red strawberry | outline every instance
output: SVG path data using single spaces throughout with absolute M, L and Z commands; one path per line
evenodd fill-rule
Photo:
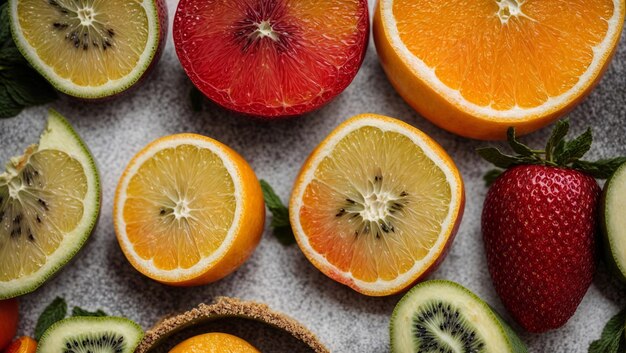
M 491 186 L 484 205 L 482 217 L 482 230 L 489 270 L 496 290 L 506 308 L 517 322 L 529 332 L 543 332 L 560 327 L 566 323 L 578 307 L 591 283 L 595 267 L 595 242 L 597 219 L 597 211 L 600 189 L 594 177 L 608 177 L 623 158 L 594 162 L 578 161 L 590 148 L 592 139 L 590 130 L 570 142 L 564 140 L 569 125 L 567 121 L 558 122 L 545 150 L 541 151 L 532 150 L 516 140 L 514 129 L 509 129 L 509 144 L 520 156 L 504 155 L 494 148 L 485 148 L 478 151 L 484 158 L 507 170 L 499 176 Z

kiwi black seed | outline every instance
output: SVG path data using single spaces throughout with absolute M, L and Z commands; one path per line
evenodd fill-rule
M 372 175 L 368 182 L 370 187 L 367 195 L 359 192 L 353 197 L 345 199 L 335 213 L 335 217 L 339 219 L 344 217 L 350 221 L 354 226 L 354 237 L 371 235 L 378 239 L 387 234 L 396 232 L 395 222 L 397 213 L 402 212 L 410 203 L 410 196 L 408 192 L 403 190 L 388 190 L 383 183 L 383 174 L 380 170 Z M 367 210 L 372 208 L 376 208 L 384 215 L 381 217 L 376 217 L 366 216 Z
M 465 318 L 458 308 L 442 302 L 432 301 L 421 306 L 415 313 L 413 317 L 413 332 L 415 347 L 417 352 L 428 353 L 480 353 L 484 351 L 485 344 Z M 449 340 L 453 340 L 457 344 L 451 345 Z M 445 335 L 445 339 L 441 338 Z M 460 347 L 461 351 L 457 351 Z
M 51 30 L 61 33 L 64 37 L 74 48 L 84 50 L 100 50 L 105 51 L 114 46 L 116 33 L 115 29 L 102 22 L 95 19 L 96 14 L 89 4 L 94 1 L 78 0 L 67 0 L 63 2 L 55 0 L 48 0 L 48 4 L 56 10 L 59 15 L 51 22 Z M 67 6 L 65 2 L 70 2 L 74 6 Z
M 88 333 L 83 333 L 64 338 L 64 349 L 62 353 L 121 353 L 126 351 L 127 343 L 122 335 L 114 332 L 92 332 Z

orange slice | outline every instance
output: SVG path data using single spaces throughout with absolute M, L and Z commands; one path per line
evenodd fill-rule
M 442 128 L 463 136 L 480 139 L 504 139 L 508 126 L 516 126 L 519 133 L 528 133 L 547 125 L 580 103 L 600 79 L 616 49 L 622 31 L 626 6 L 624 0 L 490 0 L 463 2 L 455 0 L 380 0 L 375 11 L 374 38 L 383 67 L 393 85 L 404 99 L 421 114 Z
M 190 338 L 180 343 L 170 350 L 169 353 L 260 353 L 256 348 L 246 341 L 236 336 L 224 333 L 208 333 L 206 334 L 198 335 Z
M 464 206 L 464 189 L 461 177 L 453 161 L 439 145 L 419 130 L 398 120 L 373 114 L 364 114 L 348 120 L 331 133 L 313 152 L 299 174 L 291 197 L 289 213 L 293 230 L 300 247 L 308 259 L 327 276 L 364 294 L 376 296 L 390 295 L 403 290 L 432 270 L 440 263 L 453 239 L 462 217 Z
M 230 148 L 210 138 L 192 134 L 181 134 L 161 138 L 146 146 L 128 165 L 118 185 L 114 203 L 114 220 L 117 237 L 125 256 L 140 273 L 160 282 L 173 285 L 200 285 L 220 279 L 238 268 L 252 253 L 260 240 L 264 226 L 265 212 L 261 188 L 253 171 L 243 158 Z

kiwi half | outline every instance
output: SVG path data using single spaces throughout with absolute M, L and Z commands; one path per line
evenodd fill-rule
M 505 321 L 483 301 L 469 290 L 454 282 L 441 280 L 431 280 L 417 285 L 404 296 L 395 308 L 390 322 L 391 348 L 391 353 L 528 353 L 527 348 Z
M 72 317 L 60 321 L 51 326 L 43 335 L 37 347 L 37 353 L 133 353 L 143 336 L 143 331 L 140 326 L 128 319 L 117 317 Z
M 605 261 L 614 274 L 623 281 L 626 282 L 626 218 L 624 212 L 626 208 L 626 164 L 622 164 L 605 184 L 602 197 L 600 214 L 605 257 Z

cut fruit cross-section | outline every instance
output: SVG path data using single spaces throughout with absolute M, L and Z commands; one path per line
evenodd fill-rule
M 369 20 L 367 0 L 336 0 L 314 1 L 286 0 L 251 0 L 229 1 L 203 0 L 180 0 L 175 18 L 173 33 L 177 54 L 187 74 L 199 90 L 216 103 L 232 111 L 260 117 L 273 118 L 301 115 L 321 107 L 343 91 L 352 81 L 360 67 L 365 54 L 369 35 Z
M 82 246 L 90 234 L 98 218 L 100 203 L 100 190 L 98 174 L 92 157 L 87 148 L 66 120 L 54 111 L 50 111 L 47 127 L 41 137 L 38 145 L 33 145 L 28 148 L 23 156 L 14 158 L 8 163 L 6 172 L 0 175 L 0 299 L 18 296 L 33 291 L 71 259 Z
M 480 139 L 504 139 L 508 126 L 515 126 L 520 134 L 532 132 L 552 122 L 576 106 L 593 88 L 607 68 L 619 42 L 623 26 L 626 6 L 624 0 L 493 0 L 463 2 L 458 0 L 380 0 L 375 11 L 374 26 L 374 38 L 383 68 L 398 93 L 415 109 L 438 126 L 463 136 Z
M 87 99 L 96 99 L 111 96 L 126 90 L 142 79 L 158 61 L 166 40 L 167 26 L 167 11 L 164 0 L 108 0 L 104 1 L 82 0 L 9 0 L 13 36 L 18 47 L 27 60 L 58 90 L 72 96 Z
M 127 258 L 136 269 L 145 275 L 162 283 L 184 286 L 205 284 L 222 278 L 238 268 L 252 253 L 260 240 L 265 220 L 265 209 L 260 185 L 253 171 L 243 158 L 230 148 L 210 138 L 192 134 L 180 134 L 161 138 L 148 145 L 130 162 L 119 183 L 114 203 L 114 215 L 115 229 L 119 243 Z
M 299 245 L 310 261 L 326 275 L 364 294 L 379 296 L 393 294 L 403 290 L 437 266 L 444 257 L 460 222 L 464 205 L 464 192 L 462 179 L 453 162 L 443 149 L 423 133 L 409 125 L 394 119 L 366 113 L 349 120 L 340 126 L 323 141 L 311 155 L 299 174 L 292 195 L 289 211 L 293 230 Z

